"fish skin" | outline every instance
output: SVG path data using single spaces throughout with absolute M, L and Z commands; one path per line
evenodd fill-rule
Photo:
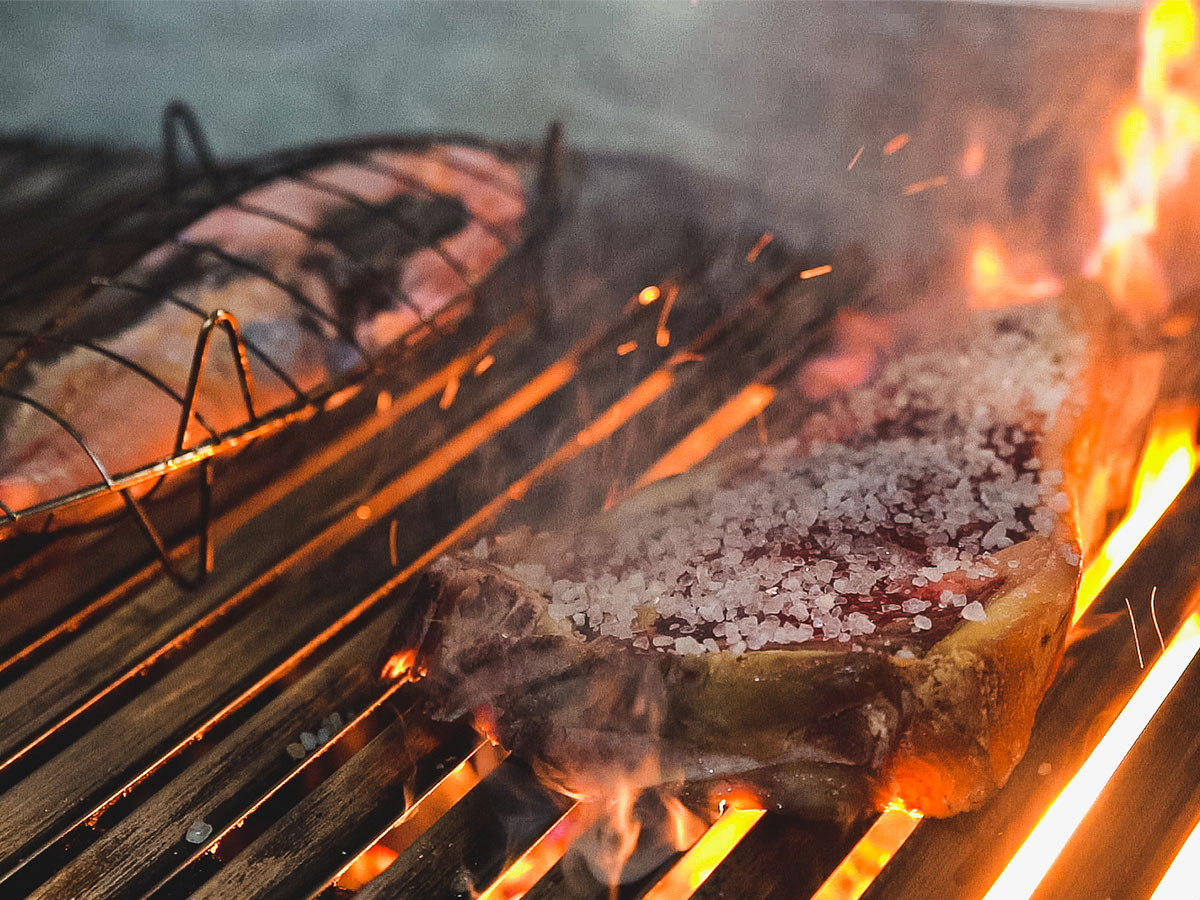
M 121 272 L 118 280 L 135 284 L 154 295 L 168 292 L 204 313 L 225 308 L 236 317 L 245 339 L 276 364 L 300 390 L 310 391 L 361 363 L 461 296 L 468 294 L 525 234 L 534 162 L 461 145 L 434 144 L 424 149 L 378 149 L 264 182 L 202 216 Z M 41 343 L 3 385 L 49 406 L 72 424 L 114 477 L 147 466 L 170 454 L 181 412 L 178 402 L 133 371 L 89 349 L 53 340 Z M 137 293 L 106 286 L 93 294 L 80 314 L 57 332 L 58 338 L 88 340 L 137 362 L 180 395 L 184 394 L 201 319 L 194 311 Z M 101 482 L 91 459 L 63 429 L 31 406 L 0 399 L 0 501 L 18 511 Z M 195 406 L 198 416 L 189 433 L 193 444 L 248 422 L 232 359 L 222 338 L 208 355 Z M 249 357 L 259 416 L 295 402 L 295 391 L 255 355 Z M 310 304 L 297 304 L 292 288 Z M 251 265 L 230 264 L 231 255 Z

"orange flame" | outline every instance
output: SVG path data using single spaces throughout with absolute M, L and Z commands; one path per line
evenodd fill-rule
M 1101 232 L 1084 271 L 1104 283 L 1115 304 L 1132 316 L 1143 319 L 1167 312 L 1169 300 L 1162 268 L 1153 244 L 1159 223 L 1159 203 L 1165 191 L 1180 184 L 1200 143 L 1200 102 L 1180 85 L 1180 78 L 1189 68 L 1195 73 L 1196 13 L 1190 0 L 1161 0 L 1148 8 L 1143 19 L 1138 86 L 1135 102 L 1120 116 L 1116 131 L 1116 172 L 1102 174 L 1099 186 L 1103 222 Z
M 663 804 L 668 814 L 670 825 L 670 834 L 673 848 L 681 852 L 685 851 L 699 839 L 706 829 L 705 823 L 693 813 L 677 798 L 670 796 L 663 796 Z
M 994 309 L 1049 299 L 1062 293 L 1062 284 L 1060 280 L 1046 273 L 1040 273 L 1030 278 L 1023 278 L 1017 273 L 996 232 L 988 226 L 981 225 L 975 229 L 968 258 L 967 275 L 969 305 L 976 309 Z
M 1103 544 L 1097 556 L 1088 566 L 1082 576 L 1076 599 L 1073 621 L 1077 621 L 1090 606 L 1098 594 L 1134 550 L 1190 479 L 1197 466 L 1196 425 L 1200 410 L 1194 407 L 1165 409 L 1157 415 L 1152 425 L 1134 483 L 1129 511 Z
M 393 654 L 385 664 L 380 677 L 388 680 L 394 680 L 407 677 L 411 671 L 416 659 L 416 652 L 410 649 Z
M 631 779 L 620 778 L 617 782 L 609 813 L 610 828 L 597 861 L 608 877 L 611 893 L 615 895 L 622 871 L 636 849 L 641 831 L 641 825 L 634 808 L 640 792 Z

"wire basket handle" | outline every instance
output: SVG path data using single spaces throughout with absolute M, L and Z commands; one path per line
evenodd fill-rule
M 219 327 L 226 333 L 237 374 L 240 391 L 251 424 L 257 420 L 253 396 L 253 381 L 249 366 L 248 356 L 237 321 L 233 314 L 223 309 L 213 310 L 204 320 L 199 331 L 183 399 L 183 406 L 175 440 L 174 453 L 179 454 L 184 448 L 193 414 L 200 381 L 214 329 Z
M 181 130 L 186 137 L 201 172 L 217 195 L 223 194 L 225 186 L 225 178 L 217 163 L 195 113 L 188 104 L 180 100 L 174 100 L 167 104 L 162 114 L 162 154 L 164 194 L 168 199 L 177 197 L 182 186 L 179 159 L 179 143 Z

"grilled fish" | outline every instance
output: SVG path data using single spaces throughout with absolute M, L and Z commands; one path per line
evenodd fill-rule
M 536 155 L 460 141 L 355 146 L 307 167 L 289 166 L 203 213 L 128 266 L 82 288 L 84 299 L 38 323 L 6 310 L 3 337 L 9 342 L 0 387 L 0 502 L 10 510 L 27 510 L 150 465 L 173 454 L 199 329 L 207 315 L 221 309 L 234 316 L 246 348 L 257 418 L 300 403 L 453 308 L 469 308 L 474 290 L 527 234 L 536 167 Z M 189 446 L 220 437 L 249 423 L 234 356 L 216 341 L 205 362 L 188 431 Z

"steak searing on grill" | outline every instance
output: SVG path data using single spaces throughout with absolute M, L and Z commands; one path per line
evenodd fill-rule
M 1113 363 L 1117 329 L 1096 328 L 1100 299 L 1081 292 L 1060 304 L 969 314 L 961 330 L 896 354 L 870 383 L 837 399 L 822 415 L 784 421 L 784 434 L 764 447 L 733 449 L 701 469 L 655 485 L 581 524 L 548 533 L 515 532 L 439 560 L 427 572 L 397 633 L 399 646 L 413 648 L 438 714 L 451 718 L 467 713 L 569 790 L 583 791 L 656 759 L 658 776 L 714 796 L 749 787 L 765 802 L 808 815 L 850 816 L 897 799 L 937 816 L 974 807 L 1003 784 L 1024 750 L 1037 706 L 1060 658 L 1080 567 L 1078 497 L 1090 475 L 1089 461 L 1137 435 L 1106 433 L 1111 387 L 1131 370 Z M 1111 364 L 1098 391 L 1097 365 Z

